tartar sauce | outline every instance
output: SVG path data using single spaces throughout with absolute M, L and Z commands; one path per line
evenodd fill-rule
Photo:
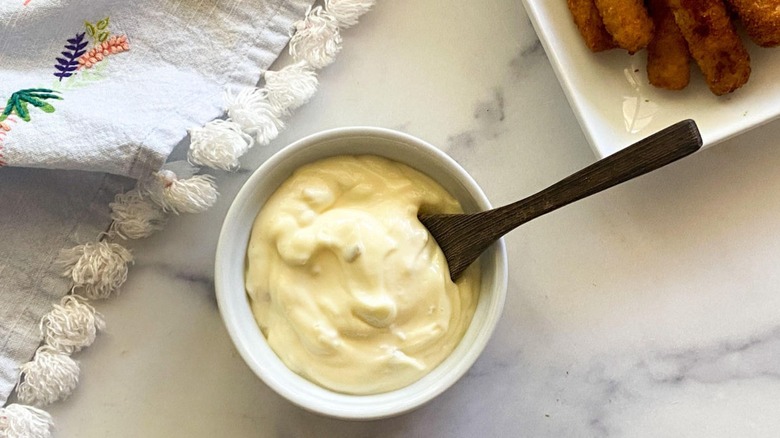
M 385 392 L 406 386 L 421 378 L 451 353 L 466 331 L 476 307 L 480 276 L 478 266 L 473 266 L 455 283 L 451 282 L 443 252 L 417 218 L 418 212 L 456 213 L 462 210 L 457 201 L 432 179 L 405 165 L 376 156 L 340 156 L 325 159 L 300 168 L 271 196 L 255 220 L 248 248 L 246 274 L 246 288 L 256 320 L 272 349 L 291 370 L 324 387 L 343 393 L 366 394 Z

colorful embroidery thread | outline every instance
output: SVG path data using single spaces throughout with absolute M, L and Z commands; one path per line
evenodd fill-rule
M 107 57 L 107 56 L 123 52 L 129 50 L 129 44 L 125 35 L 121 35 L 119 36 L 111 36 L 108 40 L 101 43 L 82 56 L 78 60 L 80 70 L 83 67 L 90 68 Z
M 125 35 L 111 36 L 108 27 L 111 19 L 107 17 L 94 24 L 85 21 L 86 32 L 77 33 L 75 37 L 68 39 L 60 58 L 56 57 L 55 71 L 53 75 L 57 78 L 57 82 L 61 82 L 65 79 L 71 79 L 78 74 L 81 69 L 90 68 L 110 55 L 124 52 L 130 49 L 128 40 Z M 0 116 L 0 123 L 14 113 L 27 123 L 31 118 L 29 106 L 34 106 L 47 113 L 55 112 L 54 106 L 48 100 L 63 100 L 61 92 L 55 89 L 41 88 L 32 88 L 16 91 L 8 100 Z M 103 74 L 97 75 L 92 74 L 82 82 L 90 82 L 103 77 Z M 94 46 L 91 50 L 87 51 L 89 43 L 86 38 L 88 34 L 94 42 Z M 73 85 L 72 79 L 68 85 Z M 54 88 L 64 88 L 59 86 Z M 4 132 L 9 132 L 6 128 Z
M 16 113 L 20 118 L 26 122 L 31 121 L 30 112 L 28 106 L 32 105 L 47 113 L 51 113 L 56 110 L 51 104 L 45 101 L 52 99 L 62 100 L 62 97 L 58 95 L 58 91 L 42 88 L 35 88 L 33 89 L 24 89 L 16 92 L 9 98 L 6 106 L 0 116 L 0 123 L 8 118 L 11 114 Z
M 124 52 L 130 50 L 129 41 L 125 35 L 111 36 L 109 30 L 110 18 L 106 17 L 95 24 L 85 21 L 85 31 L 68 40 L 60 57 L 56 57 L 55 71 L 53 74 L 57 79 L 52 89 L 46 88 L 33 88 L 23 89 L 13 93 L 0 114 L 0 167 L 7 165 L 3 153 L 3 143 L 11 128 L 10 122 L 16 124 L 17 120 L 13 115 L 26 122 L 31 120 L 30 106 L 35 107 L 46 113 L 52 113 L 56 111 L 50 100 L 63 100 L 61 91 L 81 87 L 106 77 L 103 64 L 91 71 L 86 71 L 102 61 L 108 56 Z M 87 50 L 89 43 L 87 36 L 93 41 L 93 49 Z M 24 6 L 29 4 L 31 0 L 25 0 Z
M 53 74 L 61 81 L 76 75 L 78 71 L 85 68 L 89 69 L 109 56 L 130 50 L 129 41 L 125 35 L 111 36 L 109 29 L 110 17 L 106 17 L 94 24 L 85 20 L 85 32 L 77 34 L 75 38 L 69 39 L 61 57 L 56 58 L 57 62 L 54 67 L 58 70 Z M 93 47 L 87 52 L 88 43 L 85 39 L 88 35 L 93 43 Z
M 110 21 L 110 17 L 107 17 L 99 21 L 94 25 L 88 21 L 85 21 L 86 32 L 92 39 L 94 44 L 102 43 L 107 40 L 110 34 L 108 28 Z
M 81 33 L 66 41 L 69 43 L 65 47 L 65 51 L 61 52 L 62 57 L 56 57 L 57 64 L 53 66 L 58 70 L 53 74 L 61 81 L 65 78 L 70 77 L 75 74 L 76 71 L 79 67 L 79 58 L 85 55 L 88 42 L 84 41 L 86 33 Z

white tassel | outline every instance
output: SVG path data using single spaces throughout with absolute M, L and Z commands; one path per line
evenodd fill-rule
M 50 438 L 52 435 L 51 431 L 53 424 L 51 415 L 44 411 L 34 407 L 17 404 L 12 404 L 0 409 L 0 437 L 7 438 Z
M 156 180 L 147 187 L 148 192 L 152 200 L 164 210 L 177 214 L 182 213 L 198 213 L 206 210 L 215 204 L 218 196 L 214 178 L 209 175 L 196 175 L 186 179 L 178 179 L 175 173 L 169 170 L 162 170 L 156 174 Z
M 79 377 L 79 365 L 66 354 L 55 351 L 49 347 L 45 346 L 38 349 L 33 360 L 21 366 L 20 381 L 16 389 L 17 398 L 23 403 L 39 406 L 43 406 L 68 397 L 77 385 Z
M 217 119 L 208 123 L 203 127 L 190 130 L 191 140 L 188 156 L 191 163 L 224 170 L 236 170 L 239 166 L 238 158 L 254 145 L 254 141 L 252 137 L 242 132 L 240 125 L 234 122 Z
M 61 250 L 59 263 L 65 267 L 64 276 L 70 277 L 77 288 L 83 289 L 82 295 L 89 299 L 107 298 L 127 280 L 128 264 L 133 262 L 133 256 L 129 251 L 120 245 L 102 241 L 80 245 L 68 250 Z
M 375 0 L 325 0 L 325 8 L 339 23 L 340 27 L 345 28 L 351 27 L 358 23 L 358 18 L 369 10 L 374 6 Z
M 258 144 L 267 145 L 278 136 L 284 125 L 268 100 L 266 90 L 250 87 L 244 89 L 235 96 L 229 92 L 226 96 L 228 107 L 228 115 L 231 121 L 235 122 L 246 132 L 255 136 Z
M 71 354 L 91 345 L 95 340 L 98 331 L 105 329 L 105 323 L 102 316 L 90 305 L 84 302 L 74 295 L 66 295 L 59 304 L 55 304 L 52 310 L 42 318 L 40 325 L 44 343 L 59 352 Z
M 108 235 L 116 235 L 123 239 L 138 239 L 150 236 L 155 232 L 163 229 L 167 221 L 167 216 L 151 199 L 144 197 L 138 189 L 134 189 L 125 193 L 116 195 L 114 201 L 110 203 L 112 223 Z
M 307 11 L 306 19 L 294 23 L 295 32 L 290 41 L 289 46 L 290 55 L 297 61 L 303 60 L 307 62 L 313 67 L 318 69 L 326 66 L 333 62 L 341 49 L 342 40 L 339 30 L 339 22 L 319 6 Z
M 268 102 L 271 106 L 277 115 L 284 115 L 308 102 L 317 91 L 318 81 L 314 71 L 306 62 L 298 62 L 287 66 L 277 71 L 266 71 L 264 75 Z

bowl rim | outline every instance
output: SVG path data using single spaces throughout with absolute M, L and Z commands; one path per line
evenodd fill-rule
M 228 289 L 229 275 L 224 261 L 232 254 L 231 235 L 236 234 L 235 224 L 245 213 L 241 207 L 252 201 L 252 195 L 265 176 L 283 162 L 316 144 L 353 137 L 375 137 L 405 144 L 412 148 L 418 148 L 434 160 L 439 161 L 453 178 L 462 184 L 479 208 L 491 208 L 491 204 L 479 185 L 454 159 L 436 147 L 414 136 L 393 129 L 365 126 L 352 126 L 328 129 L 306 136 L 280 149 L 255 170 L 244 183 L 231 203 L 220 230 L 215 259 L 215 291 L 220 314 L 233 344 L 246 364 L 265 384 L 287 400 L 309 411 L 332 417 L 354 420 L 366 420 L 390 417 L 416 409 L 436 397 L 457 382 L 471 367 L 485 348 L 494 331 L 502 313 L 507 289 L 508 266 L 504 240 L 500 239 L 489 250 L 493 254 L 495 270 L 492 277 L 493 289 L 482 324 L 488 324 L 484 330 L 468 329 L 466 335 L 472 333 L 473 341 L 467 345 L 462 340 L 450 356 L 420 380 L 400 389 L 375 395 L 356 395 L 344 394 L 324 388 L 300 376 L 287 368 L 264 341 L 262 334 L 261 346 L 251 343 L 247 337 L 257 338 L 246 333 L 236 313 L 240 294 L 244 298 L 245 306 L 249 306 L 244 287 L 239 293 Z M 290 386 L 289 379 L 324 398 L 311 397 Z M 258 348 L 265 352 L 265 358 L 279 363 L 261 364 L 257 362 Z M 461 349 L 467 349 L 459 361 L 447 361 Z M 449 364 L 451 369 L 432 376 L 443 364 Z M 482 306 L 482 292 L 477 306 Z M 277 372 L 283 373 L 286 377 L 281 379 Z M 404 397 L 404 393 L 410 393 L 411 398 Z M 286 372 L 279 368 L 280 363 Z M 273 357 L 267 356 L 269 350 Z M 470 326 L 476 322 L 472 319 Z M 477 317 L 476 309 L 473 318 Z

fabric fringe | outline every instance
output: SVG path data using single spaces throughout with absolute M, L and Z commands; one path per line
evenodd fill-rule
M 22 365 L 20 377 L 16 390 L 17 398 L 22 403 L 41 407 L 66 398 L 70 395 L 77 385 L 79 377 L 79 365 L 69 355 L 59 352 L 48 346 L 44 345 L 38 349 L 32 361 Z
M 264 75 L 267 98 L 275 114 L 279 116 L 286 115 L 309 101 L 317 91 L 318 80 L 314 70 L 307 62 L 298 62 L 287 66 L 277 71 L 266 71 Z
M 329 14 L 335 18 L 341 28 L 347 28 L 353 26 L 358 23 L 359 17 L 370 10 L 374 6 L 375 0 L 325 0 L 325 9 Z
M 239 166 L 239 158 L 254 145 L 253 137 L 243 132 L 239 124 L 228 120 L 215 120 L 200 128 L 190 129 L 191 140 L 188 155 L 189 161 L 195 165 L 205 166 L 228 171 L 236 170 Z
M 112 221 L 108 234 L 111 238 L 115 236 L 125 240 L 130 239 L 138 239 L 150 236 L 155 232 L 163 229 L 168 219 L 164 211 L 146 195 L 136 188 L 125 193 L 116 194 L 114 201 L 109 204 Z
M 41 319 L 40 326 L 44 344 L 61 353 L 71 354 L 91 345 L 95 341 L 98 331 L 105 329 L 105 323 L 101 314 L 96 311 L 94 307 L 86 303 L 86 298 L 71 294 L 64 297 L 59 304 L 55 304 L 52 310 Z
M 207 175 L 196 175 L 186 179 L 180 179 L 172 170 L 162 170 L 156 173 L 152 183 L 146 186 L 146 190 L 152 201 L 158 205 L 163 211 L 175 214 L 186 213 L 199 213 L 205 211 L 215 204 L 218 196 L 214 177 Z
M 336 18 L 320 6 L 317 6 L 309 9 L 304 20 L 299 21 L 295 23 L 295 33 L 292 37 L 289 46 L 290 55 L 297 61 L 305 61 L 314 68 L 322 68 L 332 63 L 342 47 L 342 40 L 339 23 Z
M 72 280 L 72 293 L 63 298 L 40 322 L 42 343 L 31 361 L 22 365 L 16 389 L 17 397 L 22 404 L 12 404 L 0 409 L 0 438 L 48 438 L 52 436 L 53 421 L 49 414 L 35 406 L 43 406 L 68 397 L 78 384 L 80 366 L 69 356 L 93 344 L 99 331 L 105 328 L 103 317 L 87 301 L 107 298 L 118 291 L 127 278 L 128 270 L 133 261 L 131 252 L 119 244 L 105 240 L 145 238 L 164 228 L 169 214 L 198 213 L 206 210 L 216 203 L 218 194 L 214 179 L 211 175 L 195 174 L 165 168 L 139 183 L 135 189 L 117 195 L 110 205 L 112 222 L 108 231 L 95 242 L 89 242 L 62 251 L 58 262 L 63 268 L 62 275 Z M 264 87 L 248 87 L 234 94 L 229 89 L 226 93 L 227 118 L 211 121 L 202 127 L 191 129 L 188 159 L 192 165 L 232 171 L 240 167 L 240 157 L 256 144 L 267 145 L 277 137 L 285 125 L 282 119 L 311 99 L 319 88 L 316 71 L 332 63 L 342 47 L 341 29 L 356 25 L 359 17 L 373 7 L 375 0 L 324 0 L 324 6 L 310 7 L 303 20 L 296 22 L 288 47 L 293 63 L 278 70 L 264 72 Z
M 3 408 L 0 408 L 0 437 L 7 438 L 50 438 L 52 435 L 53 421 L 51 415 L 44 411 L 34 407 L 17 404 L 11 404 Z
M 120 245 L 103 241 L 89 242 L 70 249 L 61 250 L 58 263 L 64 267 L 63 276 L 68 277 L 72 280 L 75 289 L 80 290 L 81 295 L 89 299 L 100 299 L 107 298 L 121 286 L 127 280 L 128 265 L 134 261 L 131 252 Z
M 264 146 L 276 138 L 284 127 L 284 124 L 268 100 L 266 89 L 250 87 L 241 91 L 235 95 L 228 90 L 226 97 L 228 108 L 227 114 L 230 120 L 236 123 L 249 134 L 254 135 L 257 143 Z

